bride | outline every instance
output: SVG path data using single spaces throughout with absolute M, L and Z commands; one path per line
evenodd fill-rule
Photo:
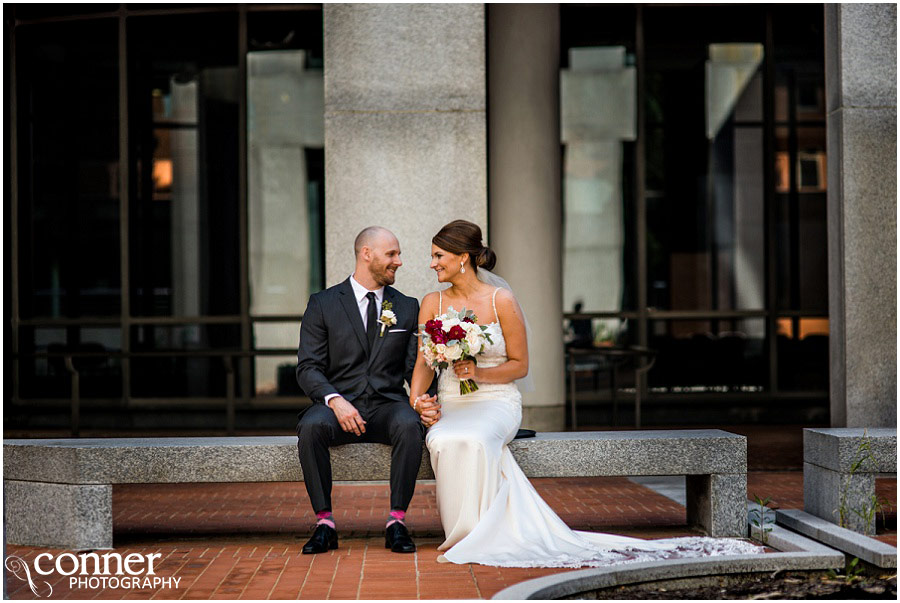
M 471 222 L 457 220 L 444 226 L 432 239 L 432 263 L 439 282 L 452 284 L 448 289 L 427 294 L 422 302 L 418 323 L 423 324 L 452 308 L 474 310 L 478 323 L 487 326 L 492 340 L 475 361 L 459 361 L 439 375 L 437 396 L 426 395 L 434 375 L 419 349 L 410 389 L 410 402 L 428 428 L 426 442 L 436 479 L 437 506 L 445 535 L 437 562 L 470 563 L 508 567 L 596 567 L 615 563 L 710 555 L 759 553 L 764 549 L 740 540 L 688 537 L 650 541 L 608 534 L 572 531 L 539 496 L 517 464 L 507 446 L 517 433 L 521 420 L 521 395 L 516 383 L 528 374 L 528 345 L 524 315 L 506 282 L 489 272 L 496 262 L 495 253 L 483 245 L 481 229 Z M 459 392 L 459 379 L 473 379 L 480 389 L 462 396 Z

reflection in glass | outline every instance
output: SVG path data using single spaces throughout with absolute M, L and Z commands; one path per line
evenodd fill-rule
M 256 396 L 267 395 L 304 395 L 297 385 L 295 371 L 297 364 L 297 358 L 294 354 L 290 356 L 273 356 L 261 355 L 256 357 L 255 364 L 255 392 Z M 296 349 L 299 342 L 299 334 L 300 326 L 299 322 L 254 322 L 253 327 L 253 347 L 257 350 Z
M 248 110 L 249 253 L 252 316 L 301 314 L 310 294 L 321 289 L 323 284 L 322 234 L 324 230 L 323 178 L 324 116 L 324 80 L 321 65 L 311 66 L 309 52 L 301 49 L 249 52 L 247 88 Z M 284 358 L 264 357 L 256 358 L 255 379 L 257 395 L 299 395 L 295 389 L 285 385 Z M 255 323 L 254 342 L 257 348 L 295 348 L 298 343 L 298 324 Z
M 130 109 L 131 173 L 132 196 L 129 217 L 132 296 L 131 303 L 132 316 L 190 316 L 239 314 L 239 285 L 238 138 L 237 134 L 239 93 L 236 40 L 232 33 L 237 25 L 236 14 L 216 14 L 134 18 L 128 20 Z M 197 31 L 208 33 L 197 37 Z
M 623 142 L 635 140 L 635 68 L 627 65 L 624 46 L 603 47 L 573 48 L 569 50 L 569 68 L 561 71 L 561 129 L 565 152 L 563 164 L 564 202 L 563 306 L 568 311 L 615 311 L 623 309 L 626 282 L 625 267 L 626 237 L 623 185 Z M 618 329 L 619 321 L 611 319 L 605 330 Z

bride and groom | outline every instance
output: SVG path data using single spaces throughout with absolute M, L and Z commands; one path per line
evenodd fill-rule
M 404 522 L 421 460 L 423 436 L 435 475 L 437 504 L 445 538 L 436 561 L 514 567 L 568 567 L 601 566 L 619 562 L 695 556 L 762 552 L 759 547 L 737 540 L 691 537 L 650 541 L 607 534 L 572 531 L 538 495 L 506 446 L 515 437 L 521 420 L 521 384 L 528 374 L 528 340 L 525 316 L 506 282 L 489 271 L 497 261 L 493 251 L 483 245 L 479 226 L 459 219 L 444 226 L 432 239 L 432 267 L 439 283 L 450 283 L 450 288 L 425 295 L 421 304 L 391 287 L 401 262 L 399 242 L 389 230 L 377 226 L 364 229 L 355 240 L 356 267 L 346 281 L 311 296 L 301 325 L 297 372 L 298 383 L 315 403 L 301 415 L 297 428 L 299 457 L 310 501 L 317 516 L 317 526 L 302 553 L 321 553 L 339 546 L 331 502 L 332 482 L 329 447 L 358 442 L 378 442 L 391 445 L 390 509 L 386 509 L 385 547 L 402 554 L 417 550 Z M 486 327 L 491 339 L 476 360 L 461 360 L 439 373 L 435 395 L 433 370 L 427 365 L 417 340 L 418 327 L 451 308 L 474 310 L 478 323 Z M 460 395 L 459 379 L 473 379 L 478 391 Z

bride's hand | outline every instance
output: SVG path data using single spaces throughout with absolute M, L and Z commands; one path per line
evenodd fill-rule
M 469 379 L 478 381 L 478 376 L 477 367 L 474 361 L 470 360 L 459 360 L 454 363 L 453 368 L 456 375 L 460 380 Z
M 441 417 L 441 405 L 437 400 L 437 396 L 429 396 L 424 394 L 415 399 L 415 408 L 420 415 L 420 419 L 425 428 L 429 427 L 438 421 Z

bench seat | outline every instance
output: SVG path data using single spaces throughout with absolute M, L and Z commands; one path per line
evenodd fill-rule
M 4 473 L 7 542 L 14 544 L 68 548 L 78 550 L 112 547 L 112 485 L 130 483 L 169 483 L 303 481 L 295 436 L 233 437 L 34 439 L 4 441 Z M 528 477 L 686 475 L 688 522 L 705 530 L 711 537 L 746 535 L 746 438 L 720 430 L 652 430 L 634 431 L 540 433 L 536 437 L 512 441 L 509 448 Z M 331 448 L 334 480 L 341 481 L 388 480 L 391 447 L 380 444 L 354 444 Z M 428 456 L 424 453 L 418 479 L 434 479 Z

